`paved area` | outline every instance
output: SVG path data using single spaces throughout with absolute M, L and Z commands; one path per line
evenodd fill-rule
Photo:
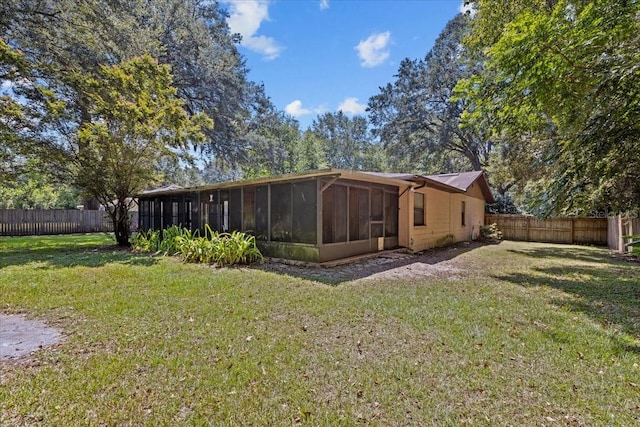
M 33 352 L 47 346 L 53 345 L 62 339 L 62 335 L 57 329 L 49 327 L 45 323 L 38 320 L 31 320 L 18 315 L 10 315 L 0 314 L 0 362 L 29 355 Z

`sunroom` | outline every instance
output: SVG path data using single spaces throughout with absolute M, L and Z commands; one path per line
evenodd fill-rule
M 207 223 L 211 229 L 223 232 L 237 230 L 253 234 L 263 254 L 273 257 L 315 262 L 323 262 L 399 246 L 399 196 L 410 189 L 414 183 L 356 172 L 328 169 L 314 172 L 189 188 L 159 189 L 139 195 L 140 228 L 145 229 L 162 229 L 174 224 L 203 232 Z

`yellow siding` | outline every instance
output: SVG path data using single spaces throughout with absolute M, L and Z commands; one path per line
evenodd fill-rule
M 450 193 L 432 188 L 422 188 L 414 191 L 425 195 L 426 222 L 424 226 L 414 226 L 413 209 L 413 192 L 408 192 L 402 199 L 400 205 L 400 234 L 399 244 L 415 251 L 419 251 L 438 246 L 442 246 L 461 241 L 475 240 L 479 235 L 480 228 L 484 223 L 484 214 L 485 202 L 478 185 L 474 184 L 466 194 L 460 193 Z M 463 200 L 465 204 L 465 225 L 462 226 L 461 214 Z M 402 227 L 404 220 L 408 227 Z M 404 233 L 409 234 L 403 237 Z

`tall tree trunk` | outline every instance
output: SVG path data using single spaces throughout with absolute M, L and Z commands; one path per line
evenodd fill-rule
M 110 213 L 114 228 L 114 233 L 117 244 L 122 247 L 128 247 L 132 245 L 129 240 L 131 235 L 131 227 L 127 204 L 123 202 L 119 201 Z

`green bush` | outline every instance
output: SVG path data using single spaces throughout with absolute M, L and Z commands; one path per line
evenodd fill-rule
M 151 230 L 145 231 L 140 231 L 136 233 L 133 237 L 132 242 L 133 249 L 137 251 L 144 252 L 156 252 L 159 250 L 160 240 L 161 235 L 159 231 Z
M 200 238 L 198 230 L 192 233 L 189 229 L 179 227 L 174 225 L 160 232 L 151 230 L 138 233 L 134 236 L 133 243 L 134 249 L 147 252 L 153 252 L 164 255 L 178 255 L 186 262 L 214 264 L 218 266 L 225 266 L 239 264 L 246 264 L 262 260 L 263 256 L 256 245 L 255 237 L 241 232 L 235 231 L 231 233 L 219 233 L 211 229 L 209 225 L 205 225 L 205 236 Z
M 638 235 L 628 235 L 623 237 L 627 238 L 632 240 L 628 243 L 626 243 L 626 246 L 629 246 L 631 249 L 630 253 L 636 256 L 640 256 L 640 234 Z
M 480 232 L 481 236 L 480 237 L 481 241 L 488 242 L 494 242 L 501 241 L 503 236 L 496 223 L 493 223 L 488 225 L 481 227 Z

